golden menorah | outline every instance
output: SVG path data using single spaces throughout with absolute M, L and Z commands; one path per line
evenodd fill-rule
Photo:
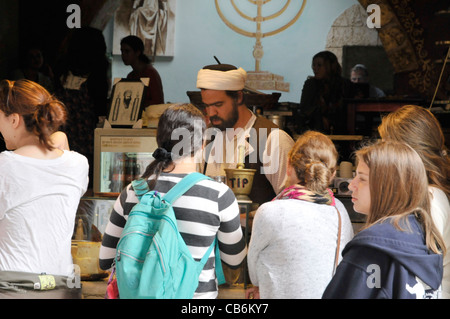
M 215 0 L 216 9 L 220 17 L 229 28 L 238 33 L 245 36 L 255 38 L 256 42 L 254 47 L 253 54 L 255 61 L 255 72 L 249 72 L 248 83 L 250 87 L 257 89 L 273 89 L 281 91 L 289 91 L 289 84 L 284 82 L 282 77 L 267 72 L 261 71 L 261 61 L 264 54 L 262 43 L 262 38 L 275 35 L 285 30 L 294 24 L 302 14 L 306 4 L 306 0 L 302 0 L 301 6 L 295 16 L 282 26 L 267 32 L 262 32 L 262 24 L 264 22 L 278 18 L 284 14 L 291 6 L 292 0 L 286 0 L 283 6 L 277 11 L 269 15 L 263 16 L 262 11 L 264 6 L 272 0 L 246 0 L 250 3 L 256 6 L 256 16 L 252 17 L 246 14 L 236 5 L 235 0 L 229 0 L 233 8 L 239 16 L 248 21 L 256 23 L 256 32 L 247 31 L 235 25 L 228 20 L 223 13 L 219 5 L 219 1 Z M 265 86 L 263 83 L 262 87 L 254 87 L 257 86 L 262 86 L 256 83 L 256 81 L 266 81 Z M 275 85 L 271 87 L 270 80 Z

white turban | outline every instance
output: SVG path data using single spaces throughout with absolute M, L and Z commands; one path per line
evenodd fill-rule
M 241 68 L 235 70 L 223 71 L 206 69 L 202 69 L 198 72 L 197 81 L 197 88 L 204 89 L 219 90 L 223 90 L 238 91 L 243 89 L 245 85 L 247 74 L 245 70 Z

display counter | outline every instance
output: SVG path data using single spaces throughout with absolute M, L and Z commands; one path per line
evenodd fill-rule
M 106 290 L 108 278 L 102 280 L 96 281 L 82 281 L 82 299 L 104 299 L 105 297 Z M 219 292 L 218 299 L 244 299 L 245 295 L 245 291 L 242 285 L 235 285 L 231 286 L 226 284 L 219 286 Z
M 156 129 L 134 128 L 136 129 L 112 128 L 97 128 L 95 131 L 94 148 L 94 171 L 93 192 L 95 196 L 109 195 L 113 195 L 117 197 L 121 190 L 133 180 L 143 174 L 147 166 L 153 160 L 152 153 L 157 147 L 156 136 Z

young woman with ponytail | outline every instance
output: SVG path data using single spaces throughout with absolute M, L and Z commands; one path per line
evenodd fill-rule
M 248 256 L 249 275 L 254 287 L 246 291 L 247 298 L 302 299 L 314 299 L 321 298 L 322 294 L 331 278 L 343 247 L 353 236 L 353 231 L 349 216 L 343 204 L 336 198 L 328 187 L 335 174 L 338 154 L 332 141 L 322 133 L 309 131 L 299 137 L 289 154 L 287 170 L 287 187 L 274 200 L 259 207 L 254 218 Z
M 71 251 L 71 240 L 74 229 L 75 216 L 81 196 L 85 193 L 88 183 L 88 163 L 85 157 L 75 152 L 64 150 L 57 146 L 66 137 L 56 132 L 66 119 L 66 111 L 64 105 L 47 92 L 43 87 L 34 82 L 26 80 L 11 81 L 5 80 L 0 83 L 0 131 L 8 150 L 0 153 L 0 286 L 8 289 L 0 289 L 0 298 L 81 298 L 81 289 L 67 283 L 67 276 L 72 276 L 73 270 Z M 57 286 L 47 291 L 33 289 L 33 281 L 43 273 L 49 275 Z M 27 287 L 26 282 L 31 282 L 31 289 L 17 293 L 18 281 Z
M 240 221 L 239 208 L 234 194 L 228 185 L 208 179 L 200 182 L 195 185 L 173 203 L 173 207 L 177 222 L 178 229 L 194 259 L 201 259 L 217 235 L 221 254 L 221 258 L 224 263 L 233 268 L 239 267 L 246 255 L 246 244 L 242 233 Z M 154 161 L 149 165 L 141 178 L 147 181 L 149 189 L 157 191 L 163 195 L 167 192 L 187 174 L 198 171 L 198 165 L 201 158 L 206 127 L 203 115 L 196 107 L 190 104 L 180 104 L 169 107 L 160 118 L 157 131 L 157 140 L 158 148 L 153 151 Z M 100 252 L 100 267 L 105 270 L 111 268 L 116 254 L 116 248 L 129 214 L 134 205 L 139 202 L 131 183 L 121 193 L 115 204 L 108 224 L 106 228 Z M 215 274 L 215 254 L 213 250 L 199 278 L 199 285 L 193 298 L 216 298 L 218 294 L 218 288 Z

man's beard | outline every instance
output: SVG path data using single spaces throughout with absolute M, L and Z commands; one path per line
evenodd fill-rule
M 224 119 L 217 116 L 214 116 L 210 117 L 210 121 L 212 125 L 222 131 L 224 131 L 228 128 L 233 128 L 239 118 L 238 107 L 236 101 L 233 101 L 233 106 L 231 115 L 229 119 L 225 120 Z M 221 122 L 218 124 L 212 124 L 212 122 L 218 120 Z

